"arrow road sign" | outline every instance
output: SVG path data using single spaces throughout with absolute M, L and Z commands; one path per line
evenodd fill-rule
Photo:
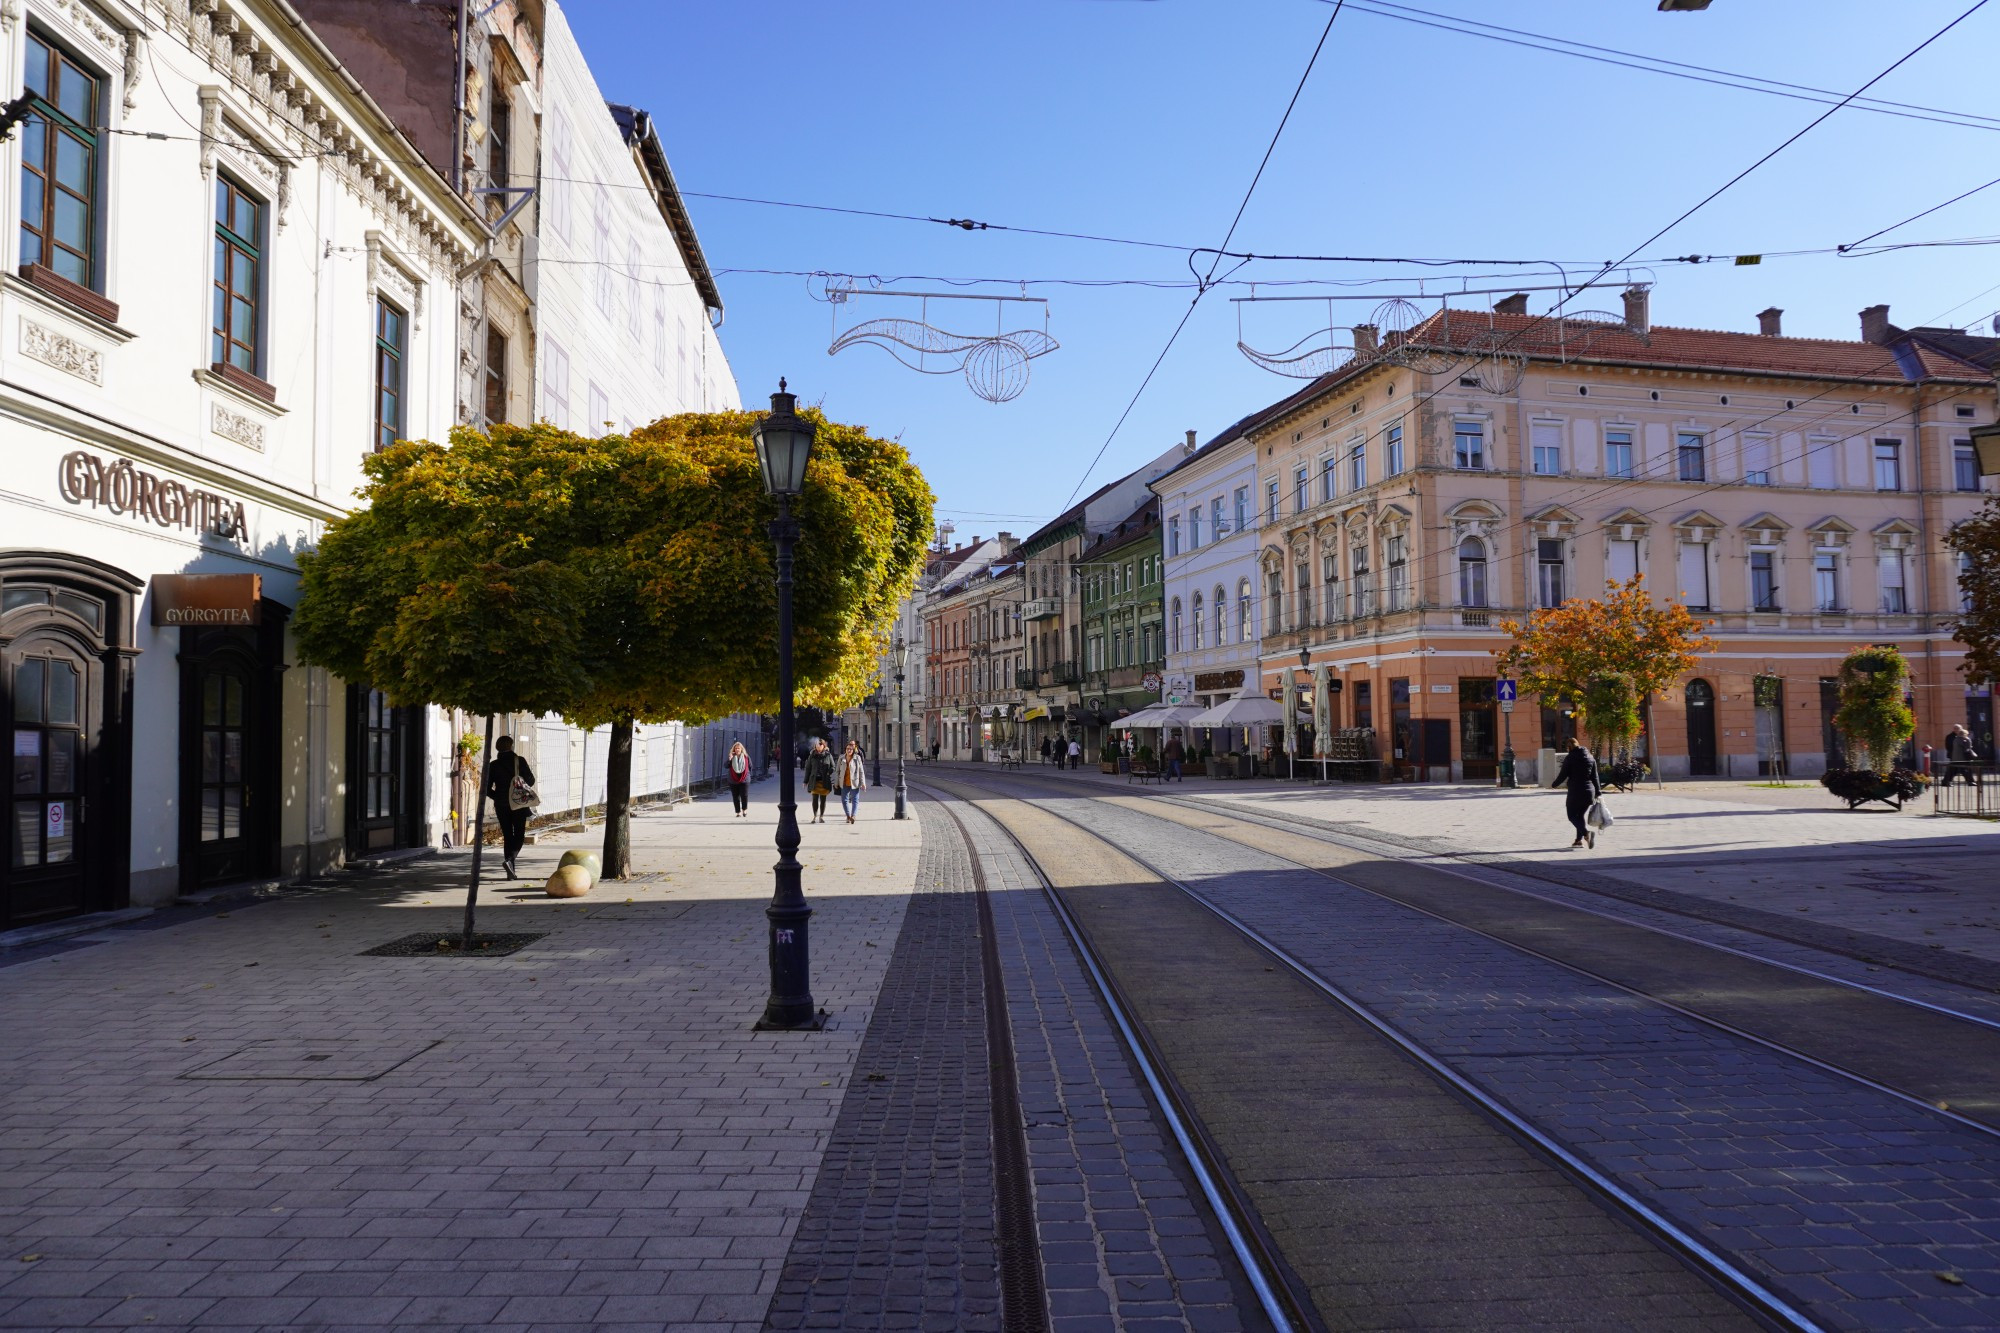
M 1501 678 L 1496 680 L 1496 697 L 1498 701 L 1505 703 L 1513 703 L 1517 698 L 1517 684 L 1515 680 L 1510 678 Z

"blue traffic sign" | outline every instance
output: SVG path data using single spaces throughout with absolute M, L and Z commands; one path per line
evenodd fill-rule
M 1514 702 L 1517 698 L 1517 684 L 1515 680 L 1510 678 L 1501 678 L 1496 681 L 1496 699 L 1502 702 Z

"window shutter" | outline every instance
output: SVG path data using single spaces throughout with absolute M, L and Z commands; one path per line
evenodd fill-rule
M 1608 579 L 1622 584 L 1638 574 L 1638 542 L 1613 539 L 1609 542 L 1608 567 Z
M 1680 545 L 1679 574 L 1679 590 L 1686 606 L 1705 609 L 1710 605 L 1708 576 L 1707 547 L 1705 543 L 1685 542 Z

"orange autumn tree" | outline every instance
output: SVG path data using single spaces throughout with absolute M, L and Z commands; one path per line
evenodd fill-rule
M 1514 641 L 1498 658 L 1501 669 L 1518 680 L 1521 693 L 1535 695 L 1547 706 L 1582 713 L 1593 731 L 1599 730 L 1588 716 L 1588 702 L 1597 683 L 1623 676 L 1640 704 L 1693 670 L 1702 654 L 1714 651 L 1716 643 L 1705 631 L 1714 622 L 1702 621 L 1678 603 L 1656 606 L 1639 575 L 1624 583 L 1608 582 L 1603 599 L 1572 598 L 1556 607 L 1534 611 L 1525 625 L 1509 619 L 1500 626 Z

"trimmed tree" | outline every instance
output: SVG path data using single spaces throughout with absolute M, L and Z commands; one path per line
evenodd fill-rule
M 1501 623 L 1513 643 L 1498 657 L 1499 668 L 1518 680 L 1520 689 L 1553 708 L 1588 713 L 1588 699 L 1593 683 L 1619 677 L 1629 683 L 1634 721 L 1622 739 L 1627 747 L 1639 728 L 1636 718 L 1653 694 L 1664 690 L 1695 669 L 1701 655 L 1715 650 L 1716 643 L 1705 631 L 1710 625 L 1676 602 L 1658 606 L 1645 590 L 1643 574 L 1623 583 L 1608 582 L 1602 599 L 1571 598 L 1555 608 L 1536 609 L 1526 623 L 1510 620 Z M 1611 701 L 1600 699 L 1600 713 Z
M 1579 705 L 1579 715 L 1599 754 L 1610 762 L 1626 762 L 1641 725 L 1639 696 L 1631 676 L 1620 671 L 1593 678 L 1585 687 Z
M 1915 715 L 1905 701 L 1910 679 L 1907 662 L 1896 648 L 1871 646 L 1854 650 L 1843 660 L 1838 677 L 1838 705 L 1832 722 L 1847 743 L 1846 769 L 1871 770 L 1886 777 L 1895 769 L 1898 752 L 1916 731 Z
M 1968 649 L 1961 668 L 1970 682 L 2000 682 L 2000 498 L 1989 498 L 1975 516 L 1954 526 L 1944 538 L 1947 545 L 1967 559 L 1957 581 L 1964 609 L 1959 616 L 1955 635 Z
M 591 439 L 544 424 L 454 431 L 450 448 L 413 441 L 369 458 L 363 509 L 331 525 L 317 551 L 305 555 L 297 628 L 303 657 L 351 680 L 367 680 L 400 704 L 429 703 L 480 712 L 559 713 L 578 726 L 611 726 L 603 871 L 616 878 L 628 873 L 633 725 L 775 710 L 775 555 L 766 531 L 776 506 L 764 493 L 751 439 L 756 413 L 682 414 L 626 435 Z M 902 447 L 807 411 L 819 430 L 805 493 L 793 506 L 802 528 L 795 591 L 795 668 L 802 699 L 837 707 L 864 694 L 899 598 L 914 586 L 931 523 L 932 493 Z

